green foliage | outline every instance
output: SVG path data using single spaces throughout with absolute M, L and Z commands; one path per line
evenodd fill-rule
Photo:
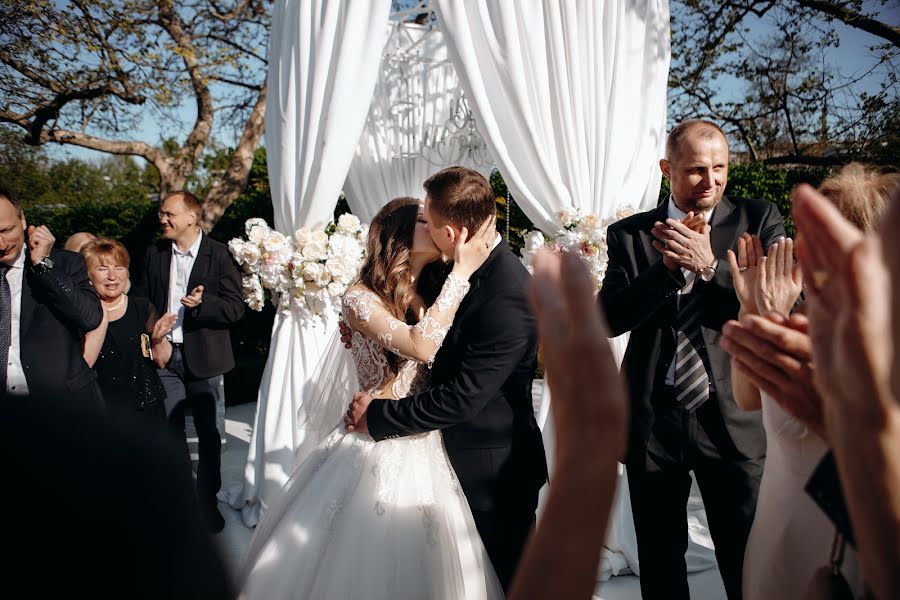
M 793 238 L 795 230 L 791 215 L 791 192 L 795 186 L 804 182 L 817 187 L 827 176 L 830 170 L 823 168 L 805 168 L 781 169 L 768 167 L 761 162 L 752 163 L 735 163 L 729 166 L 728 195 L 755 198 L 770 201 L 776 204 L 784 218 L 787 234 Z
M 519 255 L 524 244 L 524 237 L 527 232 L 536 229 L 534 225 L 519 207 L 508 193 L 508 189 L 502 176 L 498 169 L 493 169 L 490 178 L 490 183 L 496 199 L 497 215 L 497 229 L 506 239 L 507 223 L 507 216 L 509 212 L 509 238 L 507 242 L 515 254 Z M 507 197 L 512 200 L 507 207 Z

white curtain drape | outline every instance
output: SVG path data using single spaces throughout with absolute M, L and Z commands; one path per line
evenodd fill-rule
M 525 0 L 521 2 L 500 2 L 489 0 L 432 0 L 463 87 L 493 157 L 518 205 L 537 227 L 550 234 L 561 227 L 554 213 L 567 207 L 609 218 L 626 206 L 642 211 L 656 206 L 661 178 L 658 166 L 666 135 L 666 92 L 670 55 L 668 0 L 595 1 L 591 0 Z M 626 566 L 638 572 L 637 553 L 626 482 L 622 477 L 600 576 L 605 579 Z M 552 460 L 552 422 L 548 422 L 549 396 L 545 388 L 538 412 Z M 626 337 L 611 342 L 619 362 L 624 354 Z M 706 557 L 696 562 L 692 546 L 688 568 L 708 568 Z
M 266 144 L 276 230 L 290 236 L 299 227 L 320 227 L 330 221 L 363 127 L 377 77 L 391 4 L 390 0 L 338 0 L 326 2 L 277 1 L 274 8 L 269 50 L 268 95 L 266 111 Z M 299 442 L 295 419 L 325 346 L 336 327 L 336 315 L 326 325 L 301 322 L 297 314 L 279 314 L 274 324 L 269 354 L 258 397 L 258 406 L 241 491 L 225 494 L 232 505 L 242 510 L 243 523 L 253 527 L 293 471 L 293 453 Z
M 554 212 L 568 206 L 606 218 L 615 214 L 619 207 L 649 208 L 656 205 L 660 179 L 657 163 L 666 132 L 666 89 L 670 56 L 668 0 L 627 0 L 622 2 L 585 0 L 527 0 L 520 2 L 497 2 L 489 0 L 433 0 L 450 54 L 485 139 L 506 182 L 523 212 L 542 230 L 553 233 L 559 226 Z
M 492 161 L 485 156 L 479 163 L 466 154 L 458 159 L 457 147 L 447 142 L 455 134 L 475 136 L 466 142 L 484 145 L 478 130 L 456 132 L 456 123 L 448 122 L 462 95 L 456 70 L 448 57 L 443 32 L 414 23 L 397 22 L 389 26 L 390 36 L 386 44 L 372 102 L 343 190 L 351 211 L 364 222 L 370 222 L 379 209 L 390 199 L 401 196 L 423 197 L 422 184 L 429 175 L 447 166 L 462 165 L 489 176 Z M 448 133 L 442 144 L 441 136 Z

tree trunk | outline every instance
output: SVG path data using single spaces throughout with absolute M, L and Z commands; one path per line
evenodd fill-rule
M 247 121 L 240 140 L 231 158 L 228 168 L 222 178 L 215 182 L 203 202 L 203 211 L 200 224 L 201 228 L 207 233 L 212 230 L 225 211 L 243 191 L 247 182 L 255 151 L 264 132 L 267 89 L 265 84 L 260 91 L 252 111 Z

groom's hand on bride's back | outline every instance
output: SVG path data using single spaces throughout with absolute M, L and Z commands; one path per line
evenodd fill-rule
M 374 398 L 366 392 L 355 392 L 344 418 L 345 428 L 346 432 L 368 433 L 366 414 L 369 405 Z
M 340 338 L 346 349 L 351 349 L 352 345 L 351 341 L 352 337 L 352 330 L 343 320 L 339 321 L 340 334 Z

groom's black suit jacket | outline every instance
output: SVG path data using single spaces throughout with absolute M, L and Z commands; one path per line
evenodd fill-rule
M 533 414 L 531 386 L 536 363 L 537 333 L 527 296 L 530 275 L 505 242 L 501 241 L 478 271 L 470 278 L 471 288 L 457 311 L 453 324 L 434 362 L 430 390 L 397 401 L 373 400 L 368 409 L 368 429 L 375 441 L 441 429 L 446 449 L 472 510 L 476 512 L 488 512 L 518 505 L 534 507 L 539 489 L 547 480 L 547 467 L 541 434 Z
M 654 210 L 633 215 L 610 226 L 607 233 L 609 263 L 599 297 L 613 336 L 631 331 L 622 369 L 629 387 L 631 410 L 629 458 L 641 460 L 654 422 L 654 413 L 651 401 L 655 387 L 663 385 L 675 350 L 676 295 L 685 283 L 681 270 L 671 273 L 663 262 L 661 253 L 652 247 L 651 229 L 656 221 L 665 222 L 669 204 L 665 200 Z M 718 342 L 724 322 L 737 317 L 740 305 L 735 292 L 726 253 L 729 248 L 737 252 L 737 241 L 742 233 L 747 232 L 759 236 L 764 248 L 785 233 L 782 218 L 776 206 L 770 202 L 725 196 L 714 210 L 711 220 L 711 248 L 719 261 L 715 277 L 708 283 L 696 278 L 693 291 L 701 295 L 701 329 L 705 344 L 720 417 L 714 432 L 709 432 L 719 451 L 729 455 L 735 450 L 746 458 L 763 457 L 766 451 L 766 440 L 758 412 L 742 412 L 733 399 L 729 355 L 720 348 Z

